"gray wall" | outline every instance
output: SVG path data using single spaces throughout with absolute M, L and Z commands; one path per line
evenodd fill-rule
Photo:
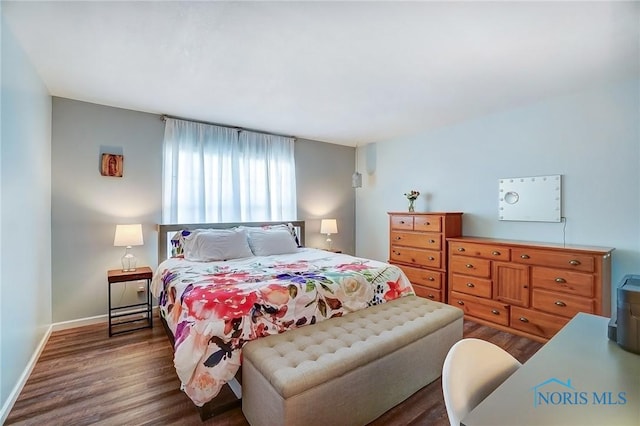
M 640 81 L 634 80 L 611 86 L 597 87 L 495 114 L 415 136 L 376 144 L 377 157 L 375 174 L 364 177 L 364 187 L 357 191 L 357 251 L 360 256 L 383 260 L 388 259 L 388 211 L 405 211 L 408 205 L 402 193 L 415 188 L 422 193 L 416 205 L 416 211 L 463 211 L 463 234 L 468 235 L 559 243 L 593 245 L 614 247 L 613 262 L 613 287 L 624 274 L 640 272 L 640 139 L 638 119 L 640 115 Z M 563 214 L 567 219 L 565 232 L 563 223 L 509 222 L 498 220 L 498 178 L 536 175 L 563 174 Z
M 295 145 L 298 210 L 298 218 L 305 218 L 307 230 L 307 247 L 327 248 L 326 235 L 320 233 L 320 220 L 327 218 L 333 218 L 337 219 L 338 234 L 330 236 L 333 242 L 333 248 L 351 254 L 355 253 L 355 191 L 351 186 L 351 178 L 355 165 L 355 151 L 353 147 L 343 146 L 299 139 Z
M 0 414 L 6 415 L 7 403 L 16 396 L 11 393 L 32 356 L 48 330 L 51 320 L 51 224 L 50 187 L 51 97 L 28 59 L 1 18 L 1 117 L 0 160 L 0 334 L 0 406 L 3 410 Z
M 144 113 L 54 97 L 52 125 L 52 176 L 53 322 L 59 322 L 107 314 L 107 293 L 106 270 L 119 268 L 123 249 L 112 245 L 116 223 L 143 223 L 144 246 L 132 248 L 140 265 L 157 266 L 157 233 L 154 226 L 161 221 L 161 188 L 163 123 L 158 115 Z M 354 251 L 354 195 L 349 183 L 354 161 L 354 149 L 342 146 L 301 140 L 295 146 L 299 219 L 308 220 L 307 241 L 309 246 L 321 246 L 324 241 L 319 233 L 319 218 L 331 216 L 339 220 L 339 233 L 334 239 L 336 247 Z M 102 151 L 124 154 L 124 176 L 120 178 L 101 176 L 98 168 L 100 155 Z M 115 287 L 112 293 L 115 303 L 127 304 L 137 299 L 136 283 Z
M 138 112 L 54 97 L 52 117 L 52 273 L 53 285 L 52 289 L 53 323 L 107 314 L 108 303 L 106 270 L 122 268 L 120 259 L 124 252 L 124 248 L 112 246 L 117 223 L 143 223 L 144 246 L 132 248 L 139 265 L 156 265 L 157 249 L 155 224 L 159 223 L 161 214 L 161 187 L 163 123 L 157 115 Z M 124 154 L 124 172 L 122 178 L 101 176 L 99 168 L 102 152 Z M 114 304 L 129 304 L 137 298 L 135 282 L 113 287 Z

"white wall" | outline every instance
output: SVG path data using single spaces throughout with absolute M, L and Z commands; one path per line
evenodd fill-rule
M 4 410 L 15 396 L 13 392 L 32 355 L 47 332 L 51 321 L 51 194 L 50 183 L 51 99 L 46 88 L 28 59 L 5 24 L 3 16 L 1 26 L 1 119 L 0 160 L 0 335 L 0 406 Z
M 533 176 L 555 174 L 563 175 L 563 214 L 566 218 L 566 243 L 614 247 L 612 283 L 614 287 L 625 273 L 640 273 L 640 178 L 639 81 L 635 80 L 611 86 L 595 88 L 495 114 L 416 136 L 377 143 L 376 174 L 364 176 L 364 187 L 358 190 L 356 199 L 357 225 L 356 245 L 358 255 L 383 260 L 388 259 L 388 211 L 406 211 L 407 202 L 402 193 L 415 188 L 422 193 L 416 205 L 416 211 L 463 211 L 463 233 L 467 235 L 560 243 L 564 240 L 562 223 L 510 222 L 498 221 L 498 179 L 505 177 Z

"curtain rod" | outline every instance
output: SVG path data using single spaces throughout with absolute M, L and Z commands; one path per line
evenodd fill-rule
M 294 136 L 275 133 L 262 131 L 261 130 L 225 125 L 217 123 L 198 120 L 189 119 L 181 117 L 164 114 L 160 116 L 161 121 L 166 121 L 167 118 L 175 119 L 184 121 L 188 121 L 197 123 L 217 126 L 236 130 L 239 132 L 246 131 L 265 134 L 275 136 L 297 139 L 298 138 Z

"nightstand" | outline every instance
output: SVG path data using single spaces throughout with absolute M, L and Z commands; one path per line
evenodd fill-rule
M 109 270 L 107 276 L 108 276 L 109 314 L 109 336 L 136 330 L 153 327 L 152 304 L 152 299 L 150 289 L 150 285 L 153 273 L 150 267 L 141 267 L 133 271 Z M 146 280 L 146 302 L 134 304 L 124 306 L 112 307 L 111 292 L 111 288 L 113 284 L 142 280 Z M 122 328 L 120 326 L 126 324 L 130 324 L 139 325 L 140 321 L 145 323 L 141 326 L 125 327 L 117 331 L 113 331 L 114 327 Z M 115 322 L 114 319 L 122 319 Z M 142 316 L 139 314 L 146 314 Z

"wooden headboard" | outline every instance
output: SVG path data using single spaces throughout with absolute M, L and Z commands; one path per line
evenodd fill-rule
M 157 229 L 159 234 L 158 247 L 158 264 L 167 259 L 168 248 L 170 243 L 168 234 L 177 232 L 183 230 L 208 229 L 227 229 L 241 226 L 256 227 L 291 223 L 296 229 L 300 245 L 304 247 L 305 239 L 305 221 L 279 221 L 277 222 L 250 222 L 228 223 L 170 224 L 158 224 Z

